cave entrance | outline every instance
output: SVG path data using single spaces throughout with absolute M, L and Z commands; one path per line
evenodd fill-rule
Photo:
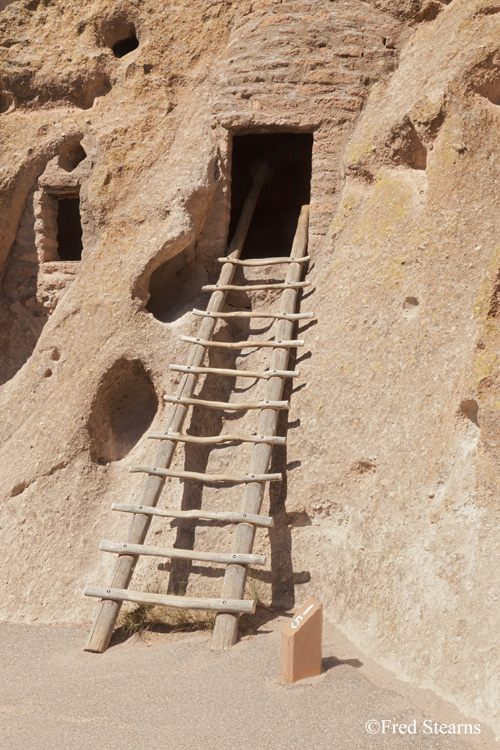
M 83 247 L 82 242 L 82 229 L 80 213 L 80 200 L 78 194 L 74 195 L 63 194 L 57 197 L 57 240 L 58 256 L 61 261 L 80 261 Z
M 116 42 L 112 47 L 113 54 L 117 58 L 121 58 L 138 48 L 139 44 L 139 40 L 138 39 L 133 28 L 129 36 Z
M 267 161 L 271 168 L 271 172 L 262 189 L 248 233 L 241 259 L 283 256 L 289 256 L 300 212 L 301 206 L 310 203 L 310 187 L 312 163 L 313 134 L 267 133 L 265 134 L 235 135 L 233 141 L 231 181 L 231 206 L 229 242 L 233 235 L 252 181 L 254 171 L 259 162 Z

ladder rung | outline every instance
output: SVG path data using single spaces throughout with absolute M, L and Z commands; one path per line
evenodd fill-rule
M 255 613 L 256 603 L 252 600 L 216 599 L 207 599 L 149 593 L 117 588 L 106 588 L 87 585 L 84 590 L 85 595 L 104 599 L 166 606 L 184 609 L 206 610 L 224 612 Z
M 184 405 L 202 406 L 208 408 L 237 411 L 240 410 L 263 409 L 269 408 L 280 409 L 288 409 L 289 405 L 288 401 L 273 401 L 245 402 L 236 403 L 228 402 L 210 401 L 201 399 L 164 395 L 164 400 L 169 403 L 176 403 Z
M 218 258 L 218 262 L 223 263 L 231 263 L 235 265 L 255 267 L 262 266 L 295 263 L 303 263 L 310 260 L 311 256 L 307 255 L 299 258 L 283 257 L 274 257 L 258 259 L 251 259 L 245 260 L 235 259 L 228 257 L 222 257 Z
M 303 288 L 311 286 L 311 281 L 300 281 L 298 282 L 284 282 L 249 285 L 238 285 L 224 284 L 206 285 L 202 287 L 202 291 L 206 292 L 223 291 L 256 291 L 274 289 L 288 289 Z
M 191 479 L 209 483 L 214 483 L 229 482 L 235 484 L 245 484 L 255 482 L 281 481 L 282 477 L 281 473 L 247 475 L 245 476 L 238 475 L 214 474 L 208 474 L 188 471 L 174 470 L 139 465 L 129 466 L 129 471 L 133 473 L 138 472 L 142 472 L 157 476 Z
M 269 370 L 263 372 L 205 367 L 184 366 L 182 365 L 172 364 L 168 366 L 170 370 L 178 372 L 198 374 L 208 374 L 225 375 L 237 377 L 246 377 L 254 379 L 268 379 L 272 377 L 276 377 L 291 378 L 296 377 L 300 374 L 299 371 Z
M 155 507 L 117 504 L 113 503 L 111 506 L 112 510 L 124 512 L 171 518 L 198 520 L 211 520 L 219 522 L 232 523 L 249 523 L 255 526 L 270 528 L 274 526 L 274 518 L 253 514 L 230 512 L 206 512 L 202 510 L 191 510 L 185 511 L 175 510 L 159 509 Z
M 223 434 L 216 436 L 210 436 L 202 437 L 175 433 L 153 432 L 148 434 L 148 437 L 153 439 L 168 440 L 190 443 L 207 444 L 217 444 L 229 442 L 244 442 L 259 443 L 278 444 L 282 445 L 286 444 L 286 438 L 279 436 L 264 436 L 250 435 L 228 434 Z
M 191 343 L 198 344 L 204 347 L 214 347 L 236 349 L 265 347 L 282 348 L 293 348 L 304 345 L 304 340 L 263 340 L 231 342 L 216 341 L 180 335 L 180 340 Z
M 235 553 L 213 553 L 173 548 L 160 548 L 152 547 L 140 544 L 118 543 L 106 540 L 102 540 L 99 547 L 102 551 L 120 554 L 130 554 L 148 556 L 164 557 L 172 559 L 184 559 L 225 564 L 233 564 L 246 565 L 250 564 L 261 565 L 265 565 L 265 556 L 253 554 Z
M 199 310 L 195 308 L 191 311 L 196 316 L 220 318 L 263 318 L 289 320 L 294 320 L 309 319 L 314 317 L 314 312 L 294 313 L 279 313 L 267 311 L 260 312 L 256 311 L 215 312 L 207 310 L 205 311 Z

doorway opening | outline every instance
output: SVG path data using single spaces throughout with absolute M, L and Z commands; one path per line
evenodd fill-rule
M 229 242 L 233 236 L 245 200 L 249 191 L 256 166 L 264 160 L 270 165 L 270 173 L 262 189 L 248 233 L 241 259 L 283 256 L 289 256 L 300 212 L 301 206 L 310 203 L 310 187 L 312 164 L 313 135 L 292 133 L 266 133 L 264 134 L 234 135 L 233 140 L 231 184 L 231 206 Z
M 80 261 L 83 247 L 82 240 L 82 229 L 80 213 L 80 200 L 78 195 L 71 195 L 65 194 L 57 199 L 57 250 L 60 261 Z

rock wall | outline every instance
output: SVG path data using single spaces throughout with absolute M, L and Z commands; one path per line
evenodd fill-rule
M 498 664 L 492 641 L 499 622 L 498 585 L 493 581 L 491 560 L 498 554 L 498 298 L 500 258 L 496 206 L 500 88 L 499 11 L 491 0 L 334 2 L 325 0 L 173 3 L 167 7 L 100 0 L 87 8 L 71 1 L 17 0 L 0 5 L 0 213 L 2 379 L 0 391 L 2 532 L 1 616 L 8 621 L 87 623 L 96 607 L 81 596 L 85 582 L 106 583 L 114 560 L 98 551 L 100 538 L 122 540 L 128 521 L 108 509 L 111 503 L 138 497 L 142 479 L 127 472 L 128 464 L 149 462 L 155 450 L 144 434 L 164 421 L 163 393 L 174 393 L 177 381 L 167 365 L 185 360 L 187 350 L 177 333 L 194 334 L 198 324 L 188 310 L 207 302 L 198 289 L 215 275 L 228 233 L 232 135 L 283 130 L 314 133 L 311 191 L 312 294 L 301 307 L 314 310 L 319 322 L 301 328 L 308 350 L 299 353 L 301 377 L 291 394 L 287 449 L 275 452 L 273 470 L 287 469 L 287 482 L 271 486 L 266 503 L 276 517 L 276 529 L 258 535 L 256 546 L 273 563 L 251 577 L 260 597 L 287 607 L 313 593 L 322 597 L 328 616 L 377 659 L 415 683 L 430 688 L 500 730 Z M 78 181 L 83 231 L 83 257 L 75 267 L 44 255 L 53 233 L 36 197 L 41 190 L 74 187 Z M 136 583 L 209 594 L 220 590 L 219 570 L 140 561 Z M 153 526 L 153 543 L 226 549 L 231 531 L 172 524 Z M 179 450 L 175 465 L 196 470 L 248 467 L 248 446 L 235 453 Z M 168 481 L 167 503 L 223 509 L 228 503 L 219 491 Z M 192 420 L 205 435 L 220 428 L 220 418 L 195 409 Z M 200 396 L 225 399 L 228 385 L 200 383 Z M 247 329 L 221 324 L 216 336 L 240 339 Z M 133 48 L 118 58 L 116 44 L 125 41 Z M 245 360 L 248 368 L 264 363 L 258 353 Z M 266 294 L 254 298 L 254 307 L 269 305 Z M 210 364 L 229 365 L 228 357 L 213 357 Z

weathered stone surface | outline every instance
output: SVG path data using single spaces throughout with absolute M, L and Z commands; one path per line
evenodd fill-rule
M 314 133 L 311 203 L 312 294 L 301 307 L 315 311 L 319 322 L 303 331 L 311 355 L 300 362 L 301 378 L 291 396 L 287 450 L 276 450 L 272 471 L 288 470 L 286 485 L 272 485 L 266 503 L 277 519 L 274 530 L 258 533 L 255 551 L 273 560 L 259 580 L 260 596 L 286 605 L 319 594 L 329 617 L 385 664 L 412 681 L 431 688 L 500 731 L 497 632 L 500 593 L 492 572 L 498 551 L 499 268 L 498 155 L 500 76 L 498 4 L 489 0 L 336 2 L 321 0 L 226 2 L 127 3 L 20 0 L 0 6 L 0 339 L 2 350 L 0 402 L 2 527 L 1 616 L 9 621 L 89 622 L 96 604 L 81 597 L 85 582 L 105 583 L 113 561 L 97 551 L 100 538 L 122 540 L 128 520 L 109 511 L 110 502 L 137 498 L 142 478 L 127 474 L 128 463 L 147 464 L 155 450 L 142 434 L 149 428 L 162 429 L 162 392 L 174 392 L 178 378 L 167 365 L 185 360 L 186 348 L 176 335 L 195 333 L 198 323 L 189 313 L 202 284 L 215 279 L 216 259 L 224 250 L 229 222 L 231 133 L 283 130 Z M 55 258 L 53 195 L 79 188 L 83 234 L 82 262 L 68 266 Z M 151 542 L 227 549 L 231 531 L 173 523 L 152 527 Z M 179 452 L 175 465 L 198 471 L 248 467 L 249 447 L 208 452 L 190 446 Z M 174 566 L 170 588 L 182 587 L 189 572 L 189 593 L 218 594 L 221 579 L 210 568 Z M 197 507 L 203 496 L 200 485 L 166 483 L 169 504 Z M 170 566 L 141 561 L 134 582 L 167 588 Z M 203 491 L 204 507 L 220 511 L 241 498 L 210 487 Z M 195 409 L 196 428 L 209 435 L 221 428 L 222 416 Z M 224 400 L 231 395 L 228 383 L 206 383 L 198 391 L 203 398 Z M 226 340 L 244 337 L 249 329 L 241 322 L 221 325 L 216 335 Z M 135 32 L 139 47 L 118 59 L 110 48 Z M 254 305 L 267 308 L 275 296 L 254 292 Z M 244 359 L 248 370 L 263 366 L 263 353 Z M 213 354 L 211 365 L 232 366 L 227 355 Z

